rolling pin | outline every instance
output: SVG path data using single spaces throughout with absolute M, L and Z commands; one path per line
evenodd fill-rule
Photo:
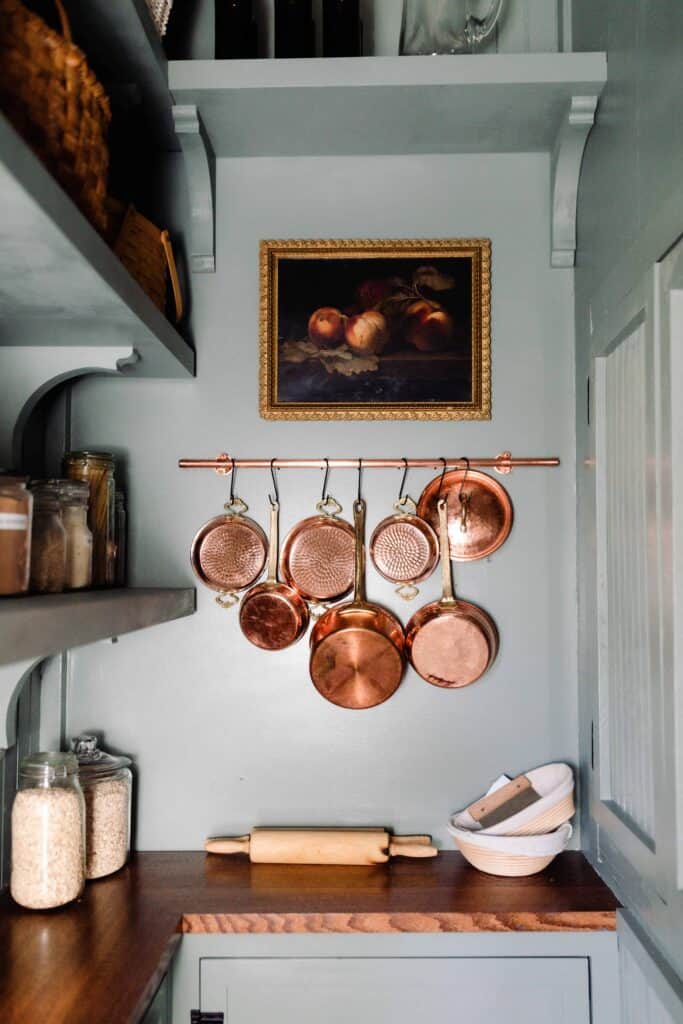
M 247 853 L 253 863 L 324 864 L 347 865 L 373 865 L 387 862 L 391 856 L 400 856 L 425 858 L 436 856 L 438 851 L 431 844 L 431 837 L 427 835 L 393 836 L 383 828 L 264 828 L 254 828 L 249 835 L 234 837 L 215 837 L 205 840 L 205 850 L 210 853 L 225 854 Z

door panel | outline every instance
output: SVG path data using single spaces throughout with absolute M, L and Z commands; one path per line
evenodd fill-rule
M 586 958 L 559 958 L 434 959 L 430 958 L 203 959 L 200 966 L 202 1010 L 224 1011 L 226 1024 L 245 1024 L 276 1019 L 282 1024 L 383 1024 L 443 1024 L 448 1021 L 476 1020 L 478 1024 L 536 1024 L 590 1024 L 588 965 Z

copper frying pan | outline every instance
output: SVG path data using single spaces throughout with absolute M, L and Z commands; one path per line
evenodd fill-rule
M 399 686 L 404 670 L 404 633 L 400 622 L 389 612 L 377 605 L 367 602 L 365 593 L 364 550 L 365 502 L 359 499 L 354 505 L 355 547 L 354 596 L 352 601 L 329 609 L 314 626 L 311 635 L 310 673 L 314 684 L 323 697 L 341 707 L 356 709 L 370 708 L 387 700 Z
M 202 526 L 195 536 L 191 548 L 191 565 L 197 577 L 203 584 L 219 593 L 215 601 L 224 607 L 229 607 L 237 602 L 236 592 L 242 590 L 255 582 L 262 573 L 266 561 L 267 541 L 264 531 L 254 520 L 242 514 L 247 511 L 247 505 L 240 499 L 231 494 L 230 500 L 224 505 L 225 513 L 210 520 Z
M 284 541 L 280 562 L 280 571 L 282 578 L 308 601 L 317 602 L 338 600 L 346 595 L 353 585 L 354 563 L 354 531 L 349 523 L 338 517 L 342 509 L 333 497 L 324 494 L 316 506 L 318 515 L 306 518 L 293 527 Z
M 277 573 L 279 501 L 271 499 L 268 573 L 266 581 L 251 588 L 243 597 L 239 613 L 240 625 L 243 633 L 250 642 L 264 650 L 281 650 L 291 645 L 301 637 L 308 626 L 309 615 L 306 603 L 297 590 L 287 584 L 278 582 Z
M 440 548 L 441 552 L 443 595 L 440 601 L 430 603 L 414 614 L 406 629 L 406 646 L 411 663 L 420 676 L 432 685 L 444 688 L 457 688 L 471 684 L 481 677 L 492 664 L 498 649 L 498 636 L 495 624 L 484 610 L 468 602 L 457 600 L 454 595 L 450 560 L 448 556 L 448 524 L 446 498 L 441 498 L 438 503 Z
M 437 504 L 440 497 L 445 497 L 448 507 L 448 529 L 451 559 L 455 561 L 466 561 L 484 558 L 496 551 L 506 540 L 512 527 L 513 513 L 510 497 L 502 485 L 486 473 L 470 469 L 468 464 L 465 469 L 454 469 L 433 479 L 425 488 L 418 502 L 417 513 L 438 529 L 439 519 Z

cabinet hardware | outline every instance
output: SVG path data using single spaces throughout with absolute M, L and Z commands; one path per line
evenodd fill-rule
M 190 1024 L 224 1024 L 224 1013 L 220 1011 L 204 1011 L 193 1009 L 191 1011 Z

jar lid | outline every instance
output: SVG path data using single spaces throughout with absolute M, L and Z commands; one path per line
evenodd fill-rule
M 97 459 L 108 462 L 114 462 L 114 457 L 113 453 L 103 451 L 81 450 L 77 450 L 66 453 L 64 457 L 64 461 L 83 459 Z
M 71 747 L 78 764 L 79 774 L 82 780 L 95 779 L 109 775 L 131 764 L 131 759 L 125 756 L 118 756 L 112 755 L 98 748 L 96 735 L 82 734 L 71 739 Z
M 39 782 L 50 782 L 57 779 L 61 779 L 78 774 L 79 767 L 77 758 L 73 753 L 53 752 L 38 752 L 23 758 L 20 764 L 20 774 Z
M 73 503 L 80 504 L 87 504 L 89 500 L 90 490 L 87 481 L 64 479 L 52 481 L 58 486 L 58 491 L 60 500 L 63 504 L 68 505 Z

